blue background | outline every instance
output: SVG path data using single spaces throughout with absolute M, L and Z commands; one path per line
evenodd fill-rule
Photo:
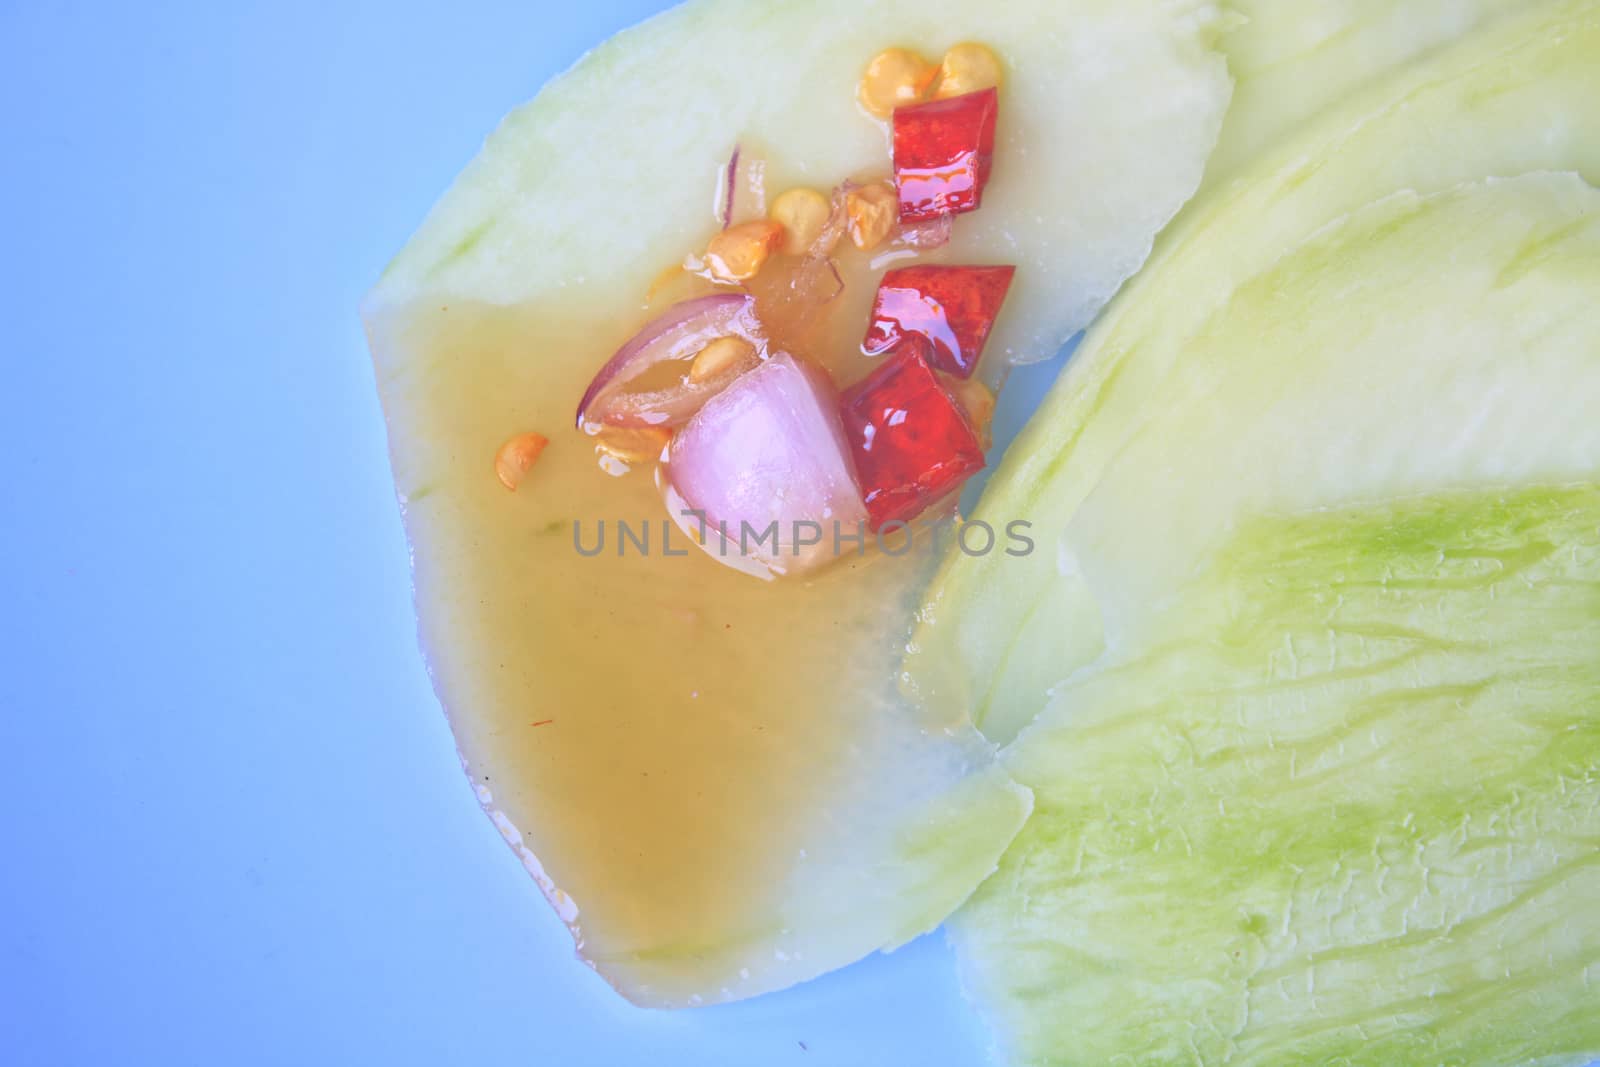
M 984 1037 L 960 999 L 948 950 L 936 936 L 779 997 L 685 1015 L 631 1009 L 574 960 L 569 938 L 471 797 L 416 651 L 405 550 L 389 476 L 383 428 L 356 309 L 360 296 L 502 114 L 603 38 L 661 7 L 657 2 L 384 4 L 0 4 L 0 668 L 0 1064 L 204 1064 L 953 1065 L 981 1063 Z M 1013 397 L 1035 395 L 1054 367 L 1030 370 Z

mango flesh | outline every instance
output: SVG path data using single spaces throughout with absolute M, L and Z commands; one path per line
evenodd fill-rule
M 1213 186 L 1227 181 L 1258 154 L 1299 129 L 1332 104 L 1483 25 L 1528 7 L 1528 0 L 1296 0 L 1231 0 L 1227 7 L 1235 22 L 1220 40 L 1236 85 L 1223 130 L 1207 168 L 1206 185 Z
M 1188 210 L 1102 321 L 990 486 L 978 516 L 1034 519 L 1044 550 L 1026 561 L 953 560 L 925 604 L 910 675 L 933 707 L 972 709 L 1015 778 L 1035 790 L 1036 812 L 992 879 L 952 923 L 970 981 L 1011 1062 L 1030 1064 L 1584 1064 L 1600 1052 L 1596 985 L 1600 801 L 1600 426 L 1592 416 L 1600 396 L 1600 203 L 1588 182 L 1600 175 L 1600 4 L 1568 0 L 1527 6 L 1335 106 Z
M 1600 399 L 1600 195 L 1572 175 L 1538 175 L 1465 186 L 1427 198 L 1403 193 L 1358 212 L 1240 287 L 1150 400 L 1151 423 L 1107 472 L 1068 533 L 1108 610 L 1108 654 L 1056 690 L 1047 712 L 1006 751 L 1006 767 L 1035 791 L 1036 811 L 992 878 L 952 922 L 970 985 L 1015 1064 L 1465 1065 L 1586 1064 L 1600 1052 L 1600 650 L 1600 428 L 1587 414 Z M 1172 439 L 1218 480 L 1163 481 Z M 1163 504 L 1194 540 L 1175 541 L 1142 524 Z
M 1083 328 L 1147 256 L 1155 236 L 1195 191 L 1222 124 L 1232 85 L 1215 40 L 1224 22 L 1221 6 L 1196 0 L 1035 0 L 978 11 L 958 0 L 872 4 L 834 0 L 803 5 L 748 5 L 726 0 L 699 0 L 673 9 L 608 41 L 507 119 L 391 266 L 365 305 L 369 319 L 398 304 L 447 296 L 511 305 L 553 293 L 581 301 L 643 292 L 660 271 L 705 243 L 712 196 L 710 175 L 738 142 L 769 162 L 769 194 L 799 183 L 826 190 L 845 177 L 888 173 L 888 126 L 866 119 L 856 99 L 856 85 L 870 57 L 887 46 L 910 47 L 935 60 L 957 42 L 982 41 L 998 55 L 1007 71 L 994 170 L 981 215 L 963 219 L 941 261 L 1002 261 L 1016 264 L 1019 274 L 987 352 L 1012 361 L 1045 360 Z
M 644 320 L 651 283 L 715 233 L 713 186 L 735 143 L 767 162 L 768 193 L 889 173 L 885 130 L 857 111 L 856 80 L 875 51 L 897 44 L 934 56 L 963 39 L 987 43 L 1008 65 L 998 151 L 983 211 L 963 218 L 937 260 L 1016 263 L 1019 277 L 986 358 L 998 363 L 1050 356 L 1142 262 L 1155 235 L 1198 185 L 1228 97 L 1229 81 L 1212 43 L 1218 13 L 1209 4 L 1082 0 L 978 8 L 951 0 L 771 5 L 699 0 L 611 40 L 506 120 L 387 272 L 364 306 L 414 566 L 420 637 L 478 798 L 575 934 L 581 956 L 631 1000 L 656 1007 L 741 999 L 803 980 L 931 930 L 990 873 L 1031 807 L 963 714 L 949 717 L 904 699 L 896 686 L 899 661 L 933 554 L 853 556 L 811 582 L 764 585 L 663 537 L 664 507 L 647 474 L 603 477 L 589 441 L 570 428 L 573 408 L 593 372 Z M 858 256 L 844 265 L 850 288 L 810 356 L 822 361 L 859 343 L 879 267 Z M 495 481 L 491 460 L 503 440 L 531 430 L 551 442 L 515 495 Z M 618 522 L 651 527 L 651 552 L 618 556 Z M 611 536 L 599 556 L 581 555 L 605 523 Z
M 1023 560 L 950 558 L 928 593 L 906 668 L 921 698 L 947 714 L 969 713 L 988 737 L 1003 745 L 1044 708 L 1050 690 L 1105 651 L 1103 614 L 1085 580 L 1061 554 L 1061 534 L 1113 458 L 1142 423 L 1147 390 L 1169 373 L 1196 333 L 1236 287 L 1321 228 L 1375 199 L 1406 189 L 1426 193 L 1487 176 L 1574 169 L 1592 182 L 1600 178 L 1600 118 L 1589 103 L 1600 89 L 1600 27 L 1589 3 L 1536 3 L 1337 104 L 1312 125 L 1262 154 L 1244 175 L 1202 197 L 1167 230 L 1147 269 L 1126 288 L 1085 339 L 1065 373 L 993 475 L 973 517 L 989 521 L 1030 520 L 1040 535 L 1042 550 Z

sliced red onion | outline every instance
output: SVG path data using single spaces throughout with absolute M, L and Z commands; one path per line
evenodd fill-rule
M 622 426 L 677 426 L 686 421 L 710 395 L 727 384 L 725 378 L 644 393 L 628 394 L 622 389 L 649 369 L 669 360 L 690 360 L 712 341 L 724 336 L 738 336 L 752 343 L 760 353 L 764 347 L 751 296 L 741 293 L 723 293 L 680 302 L 646 325 L 616 352 L 594 377 L 578 406 L 576 420 L 579 428 L 594 424 Z
M 728 163 L 721 169 L 716 195 L 716 214 L 724 230 L 737 223 L 765 217 L 767 213 L 765 182 L 766 162 L 758 158 L 746 158 L 741 147 L 736 145 Z
M 672 441 L 665 470 L 670 506 L 690 514 L 673 516 L 699 537 L 706 552 L 737 569 L 770 577 L 807 572 L 836 558 L 837 538 L 860 534 L 866 519 L 832 384 L 824 373 L 780 353 L 738 379 L 705 405 Z M 762 537 L 776 523 L 778 540 Z
M 721 216 L 723 229 L 731 228 L 742 145 L 736 145 L 726 167 Z

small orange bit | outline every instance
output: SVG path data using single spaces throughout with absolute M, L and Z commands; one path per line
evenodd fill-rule
M 805 254 L 822 234 L 832 213 L 832 205 L 828 197 L 813 189 L 798 186 L 782 194 L 773 203 L 769 213 L 770 218 L 785 227 L 786 235 L 783 251 L 791 256 Z
M 646 463 L 658 459 L 673 437 L 672 431 L 662 427 L 607 427 L 596 436 L 596 448 L 599 453 L 630 465 Z
M 540 434 L 529 432 L 512 437 L 501 446 L 495 457 L 495 471 L 499 480 L 507 489 L 515 492 L 549 443 L 547 438 Z
M 923 102 L 940 69 L 916 52 L 901 48 L 891 48 L 879 53 L 869 63 L 859 87 L 859 98 L 862 105 L 870 114 L 882 119 L 888 119 L 896 108 Z
M 734 336 L 726 336 L 713 341 L 700 351 L 694 360 L 688 374 L 688 381 L 694 385 L 720 377 L 737 368 L 746 368 L 754 365 L 758 360 L 758 354 L 754 346 L 742 338 Z
M 985 45 L 967 42 L 952 47 L 945 55 L 939 70 L 940 78 L 938 88 L 934 95 L 936 99 L 946 99 L 1000 86 L 1003 78 L 1003 70 L 999 58 Z
M 711 275 L 719 281 L 732 283 L 743 282 L 755 277 L 772 253 L 784 245 L 785 229 L 781 224 L 770 219 L 763 219 L 731 227 L 714 237 L 707 248 L 706 265 Z
M 851 190 L 846 197 L 846 210 L 852 242 L 862 251 L 870 251 L 884 242 L 896 228 L 899 216 L 899 196 L 894 186 L 886 183 L 878 183 Z

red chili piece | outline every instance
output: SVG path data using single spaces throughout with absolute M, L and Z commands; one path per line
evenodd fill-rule
M 908 521 L 947 495 L 984 466 L 983 448 L 961 405 L 942 387 L 927 361 L 930 345 L 915 335 L 905 340 L 880 368 L 841 395 L 840 409 L 872 530 L 879 531 L 891 523 Z
M 1016 271 L 1013 266 L 917 266 L 888 272 L 883 278 L 875 300 L 872 321 L 862 347 L 867 355 L 878 355 L 896 348 L 907 336 L 920 336 L 931 342 L 930 364 L 936 369 L 965 380 L 975 371 Z
M 902 222 L 915 222 L 977 210 L 991 173 L 998 108 L 998 90 L 991 89 L 895 110 L 893 117 L 893 158 Z

